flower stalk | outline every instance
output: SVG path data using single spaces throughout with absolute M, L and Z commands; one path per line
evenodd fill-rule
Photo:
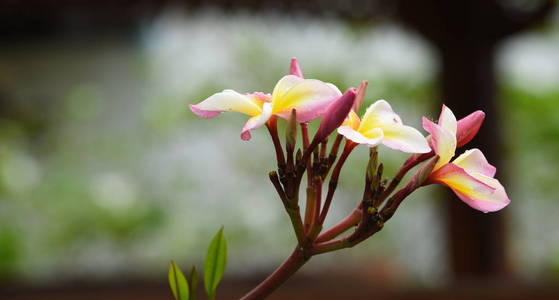
M 313 79 L 305 79 L 296 58 L 291 60 L 289 73 L 276 84 L 271 94 L 259 93 L 242 94 L 231 90 L 224 90 L 195 105 L 189 105 L 192 112 L 204 118 L 213 118 L 225 111 L 235 111 L 250 116 L 241 132 L 241 139 L 250 140 L 250 130 L 266 125 L 274 147 L 278 169 L 269 173 L 269 178 L 289 217 L 298 243 L 291 255 L 266 279 L 242 298 L 247 300 L 264 298 L 274 291 L 314 256 L 355 246 L 382 230 L 386 222 L 392 218 L 404 200 L 416 190 L 428 184 L 443 184 L 452 189 L 460 199 L 473 208 L 485 212 L 500 210 L 510 202 L 503 188 L 495 177 L 495 170 L 478 149 L 472 149 L 453 159 L 456 149 L 470 141 L 477 133 L 485 117 L 483 112 L 477 111 L 458 121 L 450 110 L 444 105 L 437 124 L 423 118 L 423 127 L 431 135 L 426 137 L 415 128 L 405 125 L 386 100 L 379 100 L 369 106 L 361 118 L 356 113 L 365 100 L 367 81 L 361 82 L 359 89 L 349 88 L 342 94 L 334 85 Z M 369 161 L 364 170 L 364 184 L 362 197 L 350 214 L 325 231 L 323 226 L 333 202 L 341 171 L 349 156 L 358 145 L 369 146 Z M 411 154 L 390 181 L 384 178 L 384 166 L 380 161 L 377 147 L 382 144 L 391 149 Z M 305 213 L 302 217 L 300 206 L 300 189 L 306 172 Z M 285 142 L 283 147 L 278 134 L 278 118 L 286 119 Z M 311 138 L 307 123 L 321 117 L 320 126 Z M 397 189 L 407 173 L 420 164 L 411 179 L 401 188 Z M 328 141 L 334 131 L 338 132 L 328 153 Z M 297 146 L 298 124 L 301 131 L 301 145 Z M 323 185 L 327 181 L 326 195 L 323 202 Z

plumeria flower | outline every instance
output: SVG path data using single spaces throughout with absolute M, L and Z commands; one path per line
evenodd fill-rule
M 375 147 L 381 143 L 393 149 L 409 153 L 426 153 L 432 151 L 425 138 L 419 131 L 412 127 L 403 124 L 400 117 L 394 112 L 389 104 L 384 100 L 379 100 L 368 107 L 361 121 L 356 113 L 352 110 L 343 124 L 338 128 L 338 132 L 354 143 L 366 145 L 370 147 Z
M 494 178 L 497 168 L 489 164 L 482 152 L 477 149 L 468 150 L 450 162 L 454 156 L 457 145 L 457 133 L 477 132 L 480 122 L 458 122 L 450 109 L 444 105 L 437 124 L 423 117 L 423 128 L 431 134 L 431 145 L 434 152 L 440 157 L 426 183 L 438 183 L 448 186 L 461 200 L 474 209 L 487 213 L 497 211 L 508 205 L 510 201 L 503 187 L 498 180 Z M 474 137 L 470 134 L 461 134 L 469 140 Z M 471 131 L 464 126 L 472 126 Z
M 212 118 L 226 111 L 233 111 L 242 113 L 251 116 L 243 127 L 241 133 L 241 138 L 248 141 L 251 137 L 249 131 L 263 125 L 274 115 L 285 119 L 289 118 L 292 110 L 296 109 L 297 122 L 302 123 L 309 122 L 323 115 L 330 103 L 337 99 L 342 95 L 339 89 L 331 83 L 327 83 L 314 79 L 303 79 L 296 60 L 292 60 L 291 73 L 281 78 L 274 88 L 272 94 L 258 93 L 242 94 L 232 90 L 225 90 L 215 94 L 195 105 L 189 105 L 192 112 L 199 116 L 206 118 Z

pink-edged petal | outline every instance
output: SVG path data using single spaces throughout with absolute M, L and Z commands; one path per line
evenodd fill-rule
M 501 184 L 497 179 L 479 174 L 473 174 L 474 177 L 492 187 L 495 189 L 493 193 L 485 197 L 480 198 L 476 200 L 473 207 L 485 213 L 497 211 L 502 209 L 508 205 L 511 201 L 508 196 L 504 188 Z
M 457 121 L 455 116 L 451 110 L 445 105 L 443 103 L 440 117 L 439 115 L 438 125 L 447 130 L 451 132 L 452 134 L 456 135 L 457 129 Z
M 439 156 L 439 160 L 435 166 L 434 170 L 438 169 L 449 162 L 455 154 L 456 144 L 456 139 L 454 134 L 448 130 L 436 124 L 424 117 L 422 118 L 423 126 L 425 130 L 431 134 L 430 142 L 434 152 Z
M 390 105 L 387 101 L 381 99 L 370 105 L 367 109 L 361 120 L 359 131 L 362 132 L 366 132 L 375 128 L 382 128 L 385 126 L 390 126 L 395 125 L 402 124 L 401 118 L 393 111 Z
M 431 151 L 426 139 L 418 130 L 412 127 L 398 124 L 393 124 L 395 125 L 381 127 L 384 135 L 382 143 L 388 147 L 397 150 L 408 153 L 427 153 Z M 364 134 L 368 137 L 368 132 Z
M 308 122 L 324 115 L 327 110 L 329 105 L 339 98 L 343 94 L 334 85 L 313 79 L 306 79 L 293 86 L 282 98 L 276 98 L 275 92 L 273 95 L 273 113 L 285 119 L 289 118 L 292 109 L 297 109 L 297 121 L 300 123 Z
M 486 176 L 493 177 L 496 172 L 496 168 L 489 163 L 483 154 L 479 149 L 472 149 L 466 151 L 455 159 L 452 163 L 460 166 L 470 173 L 479 173 Z
M 281 103 L 281 99 L 287 94 L 287 92 L 296 85 L 304 81 L 304 79 L 300 77 L 293 75 L 286 75 L 281 78 L 275 86 L 272 93 L 272 102 L 275 107 L 277 103 Z
M 195 105 L 189 105 L 192 112 L 199 116 L 206 118 L 212 118 L 218 115 L 220 112 L 231 111 L 239 112 L 251 116 L 255 116 L 261 114 L 261 102 L 254 98 L 246 95 L 244 95 L 232 90 L 225 90 L 211 96 L 203 101 Z
M 495 186 L 493 181 L 488 181 L 486 176 L 479 174 L 471 174 L 467 172 L 461 167 L 452 163 L 445 165 L 430 175 L 429 181 L 445 185 L 452 189 L 461 200 L 473 208 L 485 212 L 494 211 L 495 208 L 507 206 L 502 202 L 506 202 L 502 197 L 502 191 L 499 190 L 499 186 Z M 483 176 L 482 180 L 478 176 Z
M 457 147 L 461 147 L 473 139 L 479 130 L 485 118 L 485 114 L 482 110 L 478 110 L 463 118 L 458 121 L 457 126 L 457 135 L 456 133 L 457 141 Z
M 348 126 L 340 126 L 337 130 L 339 134 L 340 134 L 347 138 L 347 139 L 359 144 L 363 144 L 370 147 L 374 147 L 378 145 L 382 142 L 383 138 L 383 133 L 381 129 L 377 128 L 371 134 L 369 137 L 366 137 L 357 131 L 352 128 Z
M 291 61 L 289 74 L 292 75 L 302 78 L 304 78 L 303 74 L 299 65 L 297 58 L 292 58 Z
M 265 124 L 267 120 L 271 117 L 271 114 L 272 108 L 270 103 L 264 103 L 262 111 L 262 114 L 252 117 L 246 122 L 242 129 L 241 135 L 241 139 L 247 141 L 245 140 L 250 140 L 251 136 L 250 134 L 250 130 L 257 128 Z
M 258 103 L 262 103 L 262 104 L 266 102 L 271 102 L 271 94 L 267 93 L 257 92 L 252 92 L 254 93 L 246 94 L 246 95 Z
M 197 108 L 197 106 L 192 104 L 190 104 L 188 105 L 190 109 L 194 114 L 203 118 L 210 119 L 215 117 L 222 113 L 222 111 L 218 111 L 204 110 Z

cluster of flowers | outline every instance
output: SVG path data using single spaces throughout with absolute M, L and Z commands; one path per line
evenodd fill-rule
M 336 148 L 342 137 L 346 140 L 345 153 L 349 154 L 349 150 L 360 144 L 373 148 L 381 144 L 393 149 L 412 154 L 407 162 L 408 166 L 435 156 L 429 174 L 423 174 L 421 185 L 440 184 L 448 186 L 461 200 L 474 209 L 487 213 L 497 211 L 508 205 L 510 201 L 502 185 L 494 177 L 496 170 L 487 160 L 479 149 L 468 150 L 454 159 L 456 149 L 468 143 L 477 133 L 485 117 L 483 111 L 476 111 L 458 121 L 450 109 L 443 105 L 438 121 L 434 122 L 423 116 L 423 128 L 430 134 L 426 137 L 415 128 L 405 125 L 386 100 L 379 100 L 369 106 L 360 120 L 357 112 L 364 99 L 367 84 L 363 81 L 358 89 L 350 87 L 343 95 L 335 85 L 314 79 L 305 79 L 296 59 L 292 59 L 290 73 L 279 80 L 271 94 L 259 92 L 244 94 L 231 90 L 225 90 L 215 94 L 195 105 L 190 105 L 191 111 L 197 115 L 206 118 L 212 118 L 226 111 L 240 112 L 250 117 L 243 127 L 241 133 L 241 138 L 248 141 L 251 137 L 250 131 L 264 125 L 271 129 L 275 129 L 277 117 L 303 125 L 317 118 L 322 118 L 320 125 L 313 139 L 314 146 L 324 142 L 332 132 L 337 131 Z M 278 162 L 281 166 L 283 157 L 278 156 Z M 273 140 L 276 146 L 280 142 Z M 306 148 L 310 148 L 307 140 Z

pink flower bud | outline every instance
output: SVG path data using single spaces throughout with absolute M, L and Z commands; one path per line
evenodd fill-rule
M 297 58 L 292 58 L 291 61 L 290 70 L 288 74 L 297 76 L 304 79 L 303 74 L 298 63 L 298 62 Z
M 485 118 L 485 114 L 482 110 L 478 110 L 463 118 L 457 122 L 457 134 L 456 132 L 457 147 L 461 147 L 473 139 L 479 130 Z
M 349 88 L 343 95 L 329 105 L 320 124 L 320 126 L 314 138 L 316 140 L 319 142 L 328 136 L 341 125 L 347 116 L 351 109 L 354 103 L 357 93 L 357 89 L 353 88 Z
M 362 81 L 359 86 L 356 98 L 352 109 L 354 110 L 352 111 L 358 112 L 360 107 L 362 104 L 364 100 L 365 94 L 366 96 L 366 91 L 368 83 L 368 81 Z

